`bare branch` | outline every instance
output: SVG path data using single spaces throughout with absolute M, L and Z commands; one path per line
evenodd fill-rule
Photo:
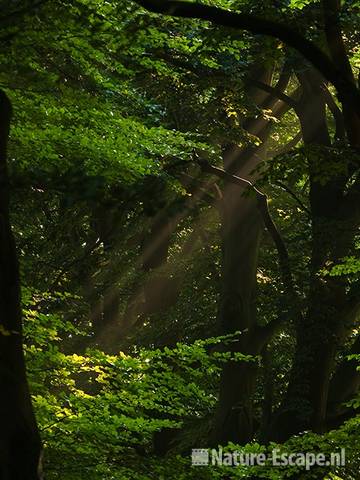
M 262 216 L 265 226 L 273 240 L 278 253 L 280 270 L 283 284 L 289 298 L 289 303 L 292 307 L 297 323 L 301 321 L 302 315 L 300 299 L 291 269 L 289 256 L 286 245 L 271 216 L 268 206 L 268 200 L 266 195 L 258 189 L 248 180 L 238 176 L 230 174 L 222 169 L 209 164 L 206 160 L 201 159 L 197 159 L 199 165 L 204 172 L 211 173 L 224 180 L 240 186 L 241 188 L 248 187 L 256 194 L 258 208 Z M 283 313 L 263 327 L 259 325 L 254 327 L 252 334 L 252 340 L 262 348 L 269 340 L 282 323 L 284 319 Z
M 280 98 L 273 93 L 273 91 L 269 91 L 261 87 L 265 85 L 278 91 L 283 93 L 288 85 L 291 77 L 291 71 L 289 68 L 287 60 L 284 63 L 284 64 L 280 73 L 279 78 L 275 86 L 271 87 L 268 83 L 260 82 L 259 81 L 259 85 L 256 85 L 256 80 L 253 78 L 249 78 L 249 87 L 253 86 L 257 86 L 261 89 L 269 93 L 268 97 L 258 106 L 263 109 L 273 109 Z
M 253 79 L 251 79 L 251 81 L 252 85 L 266 92 L 287 104 L 288 105 L 295 110 L 297 110 L 296 109 L 298 105 L 297 101 L 285 94 L 280 88 L 269 85 L 257 80 Z
M 214 166 L 203 160 L 199 159 L 198 163 L 203 171 L 214 174 L 218 177 L 224 180 L 238 185 L 241 187 L 248 187 L 256 194 L 258 208 L 262 216 L 265 226 L 272 238 L 277 249 L 284 286 L 292 291 L 295 291 L 295 287 L 293 277 L 291 270 L 288 252 L 285 243 L 280 234 L 271 216 L 268 206 L 267 196 L 256 187 L 253 183 L 246 179 L 229 173 L 224 170 Z
M 276 185 L 280 186 L 281 188 L 287 192 L 294 198 L 304 212 L 305 211 L 310 217 L 311 213 L 310 211 L 306 206 L 301 200 L 287 185 L 282 182 L 278 181 L 277 183 L 276 181 Z
M 346 133 L 344 119 L 342 112 L 336 104 L 335 101 L 330 92 L 325 85 L 322 85 L 322 89 L 323 93 L 326 103 L 330 110 L 334 118 L 336 126 L 335 139 L 340 140 L 344 140 Z

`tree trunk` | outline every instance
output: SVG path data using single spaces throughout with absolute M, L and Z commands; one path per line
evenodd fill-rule
M 19 272 L 17 256 L 9 218 L 9 187 L 6 158 L 6 149 L 11 117 L 11 104 L 5 93 L 0 91 L 0 261 L 0 382 L 1 388 L 0 411 L 0 478 L 4 480 L 39 480 L 38 468 L 41 448 L 40 440 L 33 411 L 27 382 L 22 342 L 22 331 Z
M 343 336 L 345 328 L 342 312 L 347 308 L 346 282 L 341 277 L 324 277 L 319 274 L 321 269 L 326 267 L 328 262 L 335 263 L 350 252 L 353 244 L 355 228 L 343 218 L 343 194 L 347 178 L 341 173 L 322 171 L 322 164 L 325 165 L 324 150 L 320 149 L 316 155 L 310 149 L 308 156 L 310 183 L 310 198 L 312 229 L 312 251 L 310 265 L 310 290 L 308 296 L 308 308 L 301 324 L 297 325 L 297 344 L 287 392 L 271 429 L 271 438 L 281 442 L 292 435 L 309 428 L 320 433 L 325 429 L 328 398 L 329 383 L 339 342 Z M 325 101 L 321 91 L 322 80 L 318 73 L 311 71 L 299 76 L 304 90 L 297 111 L 301 125 L 305 145 L 311 148 L 315 146 L 326 147 L 331 145 L 327 126 Z
M 257 355 L 261 348 L 261 343 L 254 338 L 254 329 L 256 329 L 256 277 L 260 242 L 264 227 L 263 220 L 258 208 L 257 200 L 253 194 L 248 195 L 237 185 L 226 183 L 220 205 L 222 248 L 222 285 L 218 317 L 219 334 L 229 334 L 239 331 L 243 332 L 236 343 L 231 343 L 230 351 L 246 354 Z M 219 403 L 215 418 L 212 444 L 223 444 L 230 441 L 242 444 L 246 443 L 252 439 L 254 430 L 252 405 L 257 376 L 257 365 L 252 362 L 248 363 L 228 362 L 223 369 L 220 382 Z M 249 133 L 258 136 L 263 143 L 260 147 L 248 147 L 241 150 L 236 146 L 228 147 L 224 154 L 224 169 L 229 173 L 252 179 L 252 171 L 265 155 L 266 143 L 271 128 L 265 119 L 244 119 L 243 126 Z M 277 101 L 272 97 L 256 89 L 250 93 L 257 105 L 264 108 L 272 108 Z M 271 83 L 272 71 L 263 68 L 254 73 L 266 83 Z
M 255 299 L 256 291 L 256 275 L 258 260 L 259 245 L 263 227 L 261 218 L 254 199 L 241 197 L 241 191 L 238 186 L 228 186 L 224 196 L 224 202 L 222 212 L 222 242 L 223 246 L 222 287 L 219 315 L 219 333 L 224 334 L 230 334 L 239 331 L 243 332 L 236 343 L 231 343 L 230 351 L 255 354 L 249 341 L 251 330 L 255 323 L 256 309 Z M 222 443 L 229 441 L 240 443 L 245 443 L 251 439 L 253 431 L 252 397 L 256 379 L 257 368 L 255 364 L 228 362 L 223 369 L 220 386 L 219 405 L 215 428 L 215 442 Z

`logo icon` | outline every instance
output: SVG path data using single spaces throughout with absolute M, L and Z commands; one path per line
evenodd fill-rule
M 208 449 L 192 449 L 192 465 L 195 466 L 205 466 L 209 465 L 209 453 Z

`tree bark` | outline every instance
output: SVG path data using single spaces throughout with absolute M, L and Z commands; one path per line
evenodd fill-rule
M 260 242 L 264 227 L 263 219 L 258 207 L 258 200 L 253 191 L 244 195 L 245 189 L 230 181 L 225 183 L 222 200 L 220 204 L 222 254 L 221 290 L 218 317 L 219 334 L 231 334 L 238 331 L 242 332 L 238 340 L 231 344 L 230 351 L 257 355 L 262 346 L 254 334 L 257 327 L 256 320 L 256 280 Z M 212 439 L 213 444 L 221 444 L 232 441 L 242 444 L 246 443 L 252 439 L 254 431 L 252 404 L 258 369 L 256 362 L 247 363 L 229 362 L 224 366 L 220 380 L 219 403 L 215 418 Z M 252 171 L 266 155 L 266 141 L 270 133 L 268 121 L 250 118 L 243 121 L 243 126 L 248 132 L 258 136 L 262 142 L 261 147 L 248 147 L 243 149 L 233 146 L 227 149 L 224 154 L 224 169 L 227 174 L 233 174 L 252 179 Z M 260 108 L 273 108 L 277 102 L 276 98 L 256 88 L 249 93 Z M 262 68 L 254 74 L 268 84 L 271 84 L 272 70 Z M 286 88 L 287 80 L 281 88 Z
M 22 330 L 19 271 L 17 255 L 9 217 L 9 187 L 6 152 L 11 116 L 11 105 L 10 101 L 4 92 L 0 91 L 0 383 L 1 387 L 0 408 L 0 479 L 5 480 L 39 480 L 38 468 L 41 448 L 40 439 L 33 410 L 27 381 L 22 343 Z
M 322 277 L 319 272 L 330 262 L 336 263 L 351 252 L 354 240 L 355 226 L 343 216 L 343 204 L 346 175 L 336 172 L 321 172 L 326 147 L 330 147 L 330 141 L 326 117 L 326 100 L 321 91 L 322 79 L 316 71 L 309 71 L 299 76 L 304 91 L 296 110 L 300 121 L 305 145 L 309 147 L 308 159 L 310 183 L 310 199 L 312 230 L 312 250 L 310 264 L 310 286 L 307 311 L 301 322 L 297 324 L 297 344 L 287 392 L 280 409 L 273 422 L 270 437 L 275 440 L 282 441 L 295 434 L 308 428 L 321 433 L 326 427 L 326 421 L 329 384 L 337 349 L 347 327 L 344 323 L 343 313 L 347 306 L 346 283 L 342 277 Z M 311 153 L 311 147 L 322 147 L 317 154 Z

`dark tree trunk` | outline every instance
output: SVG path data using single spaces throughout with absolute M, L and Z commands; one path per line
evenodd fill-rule
M 238 341 L 230 344 L 232 351 L 247 354 L 255 354 L 249 339 L 256 318 L 256 275 L 258 260 L 259 245 L 263 227 L 261 218 L 254 199 L 241 197 L 241 191 L 238 186 L 227 186 L 224 196 L 224 203 L 222 211 L 222 232 L 223 254 L 221 302 L 219 312 L 219 333 L 226 334 L 242 331 Z M 230 362 L 224 366 L 221 378 L 219 400 L 219 406 L 216 421 L 214 442 L 223 443 L 229 441 L 245 443 L 252 437 L 253 429 L 252 397 L 255 384 L 257 367 L 253 364 Z
M 0 406 L 0 480 L 39 480 L 38 468 L 41 448 L 40 440 L 33 411 L 27 382 L 22 342 L 22 329 L 19 272 L 17 256 L 9 218 L 9 187 L 6 157 L 6 149 L 11 117 L 11 104 L 5 93 L 0 91 L 0 383 L 1 387 Z
M 343 313 L 347 307 L 346 283 L 342 277 L 322 277 L 320 271 L 329 263 L 335 263 L 351 252 L 356 228 L 349 220 L 343 217 L 343 205 L 346 176 L 340 173 L 322 170 L 329 160 L 324 158 L 325 148 L 331 145 L 327 126 L 325 101 L 321 89 L 322 79 L 314 70 L 300 76 L 303 92 L 297 111 L 301 125 L 305 145 L 311 149 L 317 146 L 322 147 L 318 152 L 309 150 L 308 158 L 310 182 L 310 198 L 312 229 L 312 251 L 310 265 L 310 288 L 308 296 L 308 309 L 297 329 L 297 344 L 287 392 L 272 427 L 271 438 L 279 441 L 286 440 L 289 436 L 309 428 L 320 433 L 325 429 L 326 423 L 329 384 L 339 343 L 343 337 L 346 329 Z
M 256 280 L 260 242 L 264 227 L 263 219 L 258 207 L 257 200 L 252 191 L 248 196 L 237 184 L 225 183 L 223 197 L 220 206 L 222 246 L 222 286 L 218 316 L 219 334 L 229 334 L 239 331 L 243 332 L 236 343 L 231 343 L 230 351 L 254 355 L 258 355 L 263 345 L 253 332 L 257 329 L 256 317 Z M 212 443 L 217 444 L 231 441 L 242 444 L 246 443 L 252 439 L 254 431 L 253 408 L 253 395 L 256 383 L 258 369 L 256 363 L 245 363 L 229 362 L 224 366 L 220 382 L 219 403 L 215 419 Z M 253 170 L 265 156 L 267 139 L 270 133 L 270 125 L 265 119 L 244 119 L 243 128 L 250 133 L 259 137 L 263 143 L 260 147 L 250 147 L 242 149 L 232 146 L 228 147 L 224 154 L 224 168 L 228 173 L 254 180 Z M 264 108 L 273 108 L 277 102 L 273 97 L 255 88 L 250 94 L 256 104 Z M 271 84 L 272 71 L 262 68 L 253 73 L 266 83 Z M 287 82 L 280 87 L 285 88 Z

